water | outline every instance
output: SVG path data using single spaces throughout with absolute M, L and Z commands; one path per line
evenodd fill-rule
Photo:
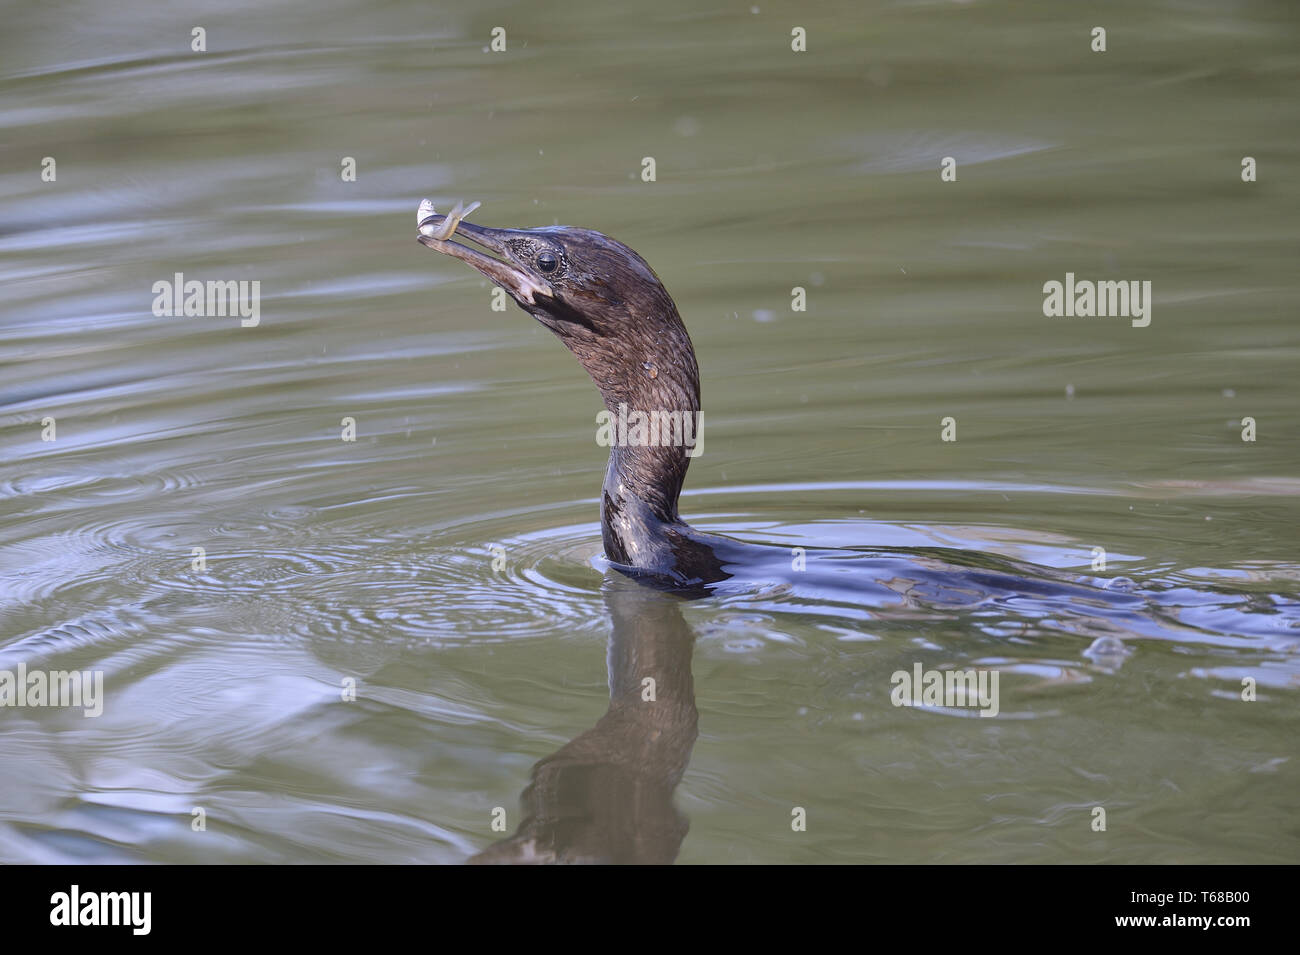
M 474 855 L 720 861 L 1296 862 L 1300 479 L 1296 446 L 1297 58 L 1294 14 L 1286 3 L 1144 5 L 856 4 L 805 11 L 660 2 L 634 15 L 601 4 L 354 7 L 152 5 L 127 1 L 108 13 L 69 3 L 10 9 L 0 47 L 0 573 L 0 669 L 102 670 L 104 709 L 0 708 L 0 861 L 464 861 Z M 605 454 L 593 441 L 598 397 L 569 354 L 518 309 L 498 313 L 481 278 L 414 243 L 413 213 L 420 196 L 484 201 L 473 221 L 517 228 L 563 222 L 607 231 L 636 248 L 664 278 L 692 332 L 702 368 L 707 450 L 691 467 L 682 512 L 701 528 L 768 548 L 754 575 L 691 601 L 633 586 L 601 563 L 596 503 Z M 1066 276 L 1152 281 L 1153 321 L 1044 318 L 1042 285 Z M 918 665 L 1000 673 L 1000 713 L 891 705 L 892 674 Z M 261 281 L 260 320 L 153 316 L 154 282 L 186 278 Z M 508 52 L 484 52 L 496 24 L 507 27 Z M 791 25 L 808 28 L 808 53 L 789 52 Z M 1108 25 L 1108 52 L 1088 50 L 1093 25 Z M 657 674 L 658 700 L 641 706 L 643 674 Z M 1259 181 L 1241 182 L 1241 157 L 1258 159 Z M 193 27 L 206 27 L 208 53 L 189 51 Z M 957 182 L 939 180 L 941 157 L 957 158 Z M 790 311 L 792 287 L 807 289 L 807 312 Z M 804 577 L 790 569 L 794 546 L 809 554 Z M 640 181 L 643 157 L 656 158 L 657 182 Z M 943 417 L 956 418 L 957 441 L 939 440 Z

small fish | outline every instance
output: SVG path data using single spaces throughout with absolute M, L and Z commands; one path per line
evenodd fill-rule
M 424 236 L 444 241 L 450 239 L 461 221 L 481 206 L 480 202 L 472 202 L 467 207 L 458 201 L 452 211 L 444 217 L 443 222 L 436 224 L 425 224 L 427 219 L 436 215 L 432 202 L 426 198 L 421 201 L 417 213 L 418 231 Z

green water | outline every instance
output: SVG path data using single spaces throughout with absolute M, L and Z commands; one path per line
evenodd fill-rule
M 1297 14 L 1290 3 L 931 3 L 790 5 L 604 4 L 151 4 L 129 0 L 106 7 L 54 2 L 8 10 L 0 58 L 0 669 L 102 670 L 103 715 L 72 708 L 0 707 L 0 861 L 463 861 L 517 830 L 532 767 L 578 738 L 615 764 L 641 753 L 660 781 L 649 817 L 612 815 L 666 862 L 1297 862 L 1300 595 L 1296 316 L 1300 146 Z M 498 227 L 574 224 L 614 234 L 654 265 L 690 327 L 702 371 L 707 450 L 692 465 L 681 510 L 698 527 L 778 549 L 946 548 L 1079 575 L 1101 588 L 1118 575 L 1154 597 L 1133 619 L 998 599 L 877 601 L 770 581 L 679 604 L 632 593 L 601 563 L 597 503 L 605 453 L 592 439 L 600 399 L 569 353 L 519 309 L 498 312 L 481 277 L 415 243 L 415 206 L 482 200 L 472 221 Z M 998 669 L 999 716 L 891 706 L 891 674 L 913 667 Z M 648 718 L 596 735 L 621 646 L 671 657 L 672 696 Z M 1151 282 L 1151 319 L 1045 317 L 1043 284 L 1077 278 Z M 185 278 L 260 281 L 260 319 L 155 316 L 153 284 Z M 606 652 L 621 604 L 634 631 Z M 623 806 L 626 789 L 592 787 L 603 806 Z M 807 52 L 790 50 L 792 27 L 807 29 Z M 206 28 L 207 52 L 190 51 L 193 27 Z

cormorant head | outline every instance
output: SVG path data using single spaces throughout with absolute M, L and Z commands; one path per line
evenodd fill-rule
M 597 231 L 561 226 L 527 229 L 494 229 L 463 222 L 455 211 L 450 217 L 433 213 L 433 206 L 426 198 L 418 211 L 419 241 L 427 247 L 466 262 L 507 292 L 523 310 L 554 332 L 578 358 L 597 385 L 611 411 L 623 402 L 632 408 L 699 411 L 698 368 L 690 339 L 673 301 L 650 266 L 632 249 Z M 490 255 L 452 239 L 461 237 L 495 255 Z

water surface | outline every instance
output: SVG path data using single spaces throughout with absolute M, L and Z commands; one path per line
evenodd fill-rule
M 1300 457 L 1297 453 L 1297 30 L 1289 4 L 1005 4 L 649 5 L 380 5 L 126 3 L 48 3 L 9 10 L 0 49 L 0 668 L 103 671 L 104 711 L 0 707 L 0 859 L 9 862 L 461 862 L 484 851 L 520 855 L 521 804 L 540 821 L 583 814 L 571 856 L 711 862 L 1300 862 L 1295 731 L 1300 675 Z M 693 463 L 681 509 L 700 528 L 768 547 L 782 569 L 689 601 L 631 590 L 600 561 L 595 391 L 566 350 L 518 309 L 496 312 L 484 280 L 415 244 L 413 210 L 422 196 L 483 201 L 473 220 L 492 226 L 580 225 L 609 232 L 640 251 L 672 291 L 695 341 L 703 376 L 706 452 Z M 1152 281 L 1153 321 L 1044 318 L 1042 285 L 1065 276 Z M 1000 714 L 892 706 L 890 677 L 914 667 L 999 671 Z M 261 321 L 153 315 L 154 282 L 186 278 L 261 281 Z M 1021 591 L 929 586 L 839 572 L 887 560 L 1019 575 Z M 652 714 L 636 707 L 645 660 L 670 677 Z M 811 554 L 807 577 L 789 579 L 794 547 Z M 808 29 L 808 53 L 790 52 L 791 26 Z M 1094 25 L 1108 26 L 1107 53 L 1088 49 Z M 497 25 L 507 28 L 507 52 L 484 51 Z M 1258 182 L 1241 182 L 1241 157 L 1257 158 Z M 190 52 L 193 27 L 206 27 L 208 52 Z M 957 182 L 939 180 L 942 157 L 957 159 Z M 807 289 L 807 311 L 791 311 L 792 287 Z

